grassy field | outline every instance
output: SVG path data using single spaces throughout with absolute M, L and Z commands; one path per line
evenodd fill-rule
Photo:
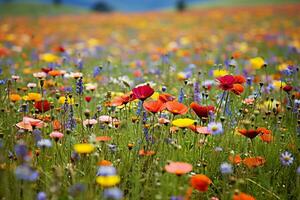
M 185 13 L 165 12 L 135 13 L 128 14 L 116 13 L 101 15 L 80 12 L 75 15 L 64 14 L 44 16 L 45 12 L 36 13 L 36 17 L 24 16 L 7 16 L 0 18 L 0 199 L 28 200 L 65 199 L 192 200 L 206 199 L 215 200 L 266 200 L 300 199 L 300 138 L 299 114 L 300 108 L 299 67 L 300 55 L 299 3 L 278 6 L 230 7 L 191 10 Z

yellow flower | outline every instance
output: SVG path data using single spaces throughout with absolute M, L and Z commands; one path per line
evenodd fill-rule
M 59 59 L 58 56 L 55 55 L 50 53 L 46 53 L 41 55 L 40 54 L 40 59 L 46 62 L 55 62 Z
M 66 99 L 66 97 L 65 96 L 61 96 L 58 100 L 58 101 L 60 104 L 64 104 Z M 74 98 L 67 97 L 67 100 L 68 104 L 72 104 L 70 105 L 74 104 Z
M 286 86 L 286 83 L 278 80 L 274 80 L 272 84 L 276 90 L 280 90 L 280 88 L 282 88 Z
M 177 73 L 177 79 L 180 80 L 186 80 L 187 78 L 186 74 L 184 72 L 181 72 Z
M 110 187 L 114 186 L 120 182 L 120 177 L 118 175 L 114 175 L 112 176 L 99 176 L 96 178 L 96 182 L 100 185 L 104 187 Z
M 256 57 L 251 59 L 250 60 L 250 64 L 252 68 L 256 69 L 260 69 L 265 63 L 264 59 L 260 57 Z
M 20 95 L 16 94 L 11 94 L 10 97 L 9 97 L 12 102 L 14 102 L 18 101 L 22 99 Z
M 216 70 L 214 70 L 213 73 L 213 75 L 215 78 L 227 75 L 229 74 L 227 70 L 222 69 L 218 70 L 220 69 Z
M 274 109 L 280 109 L 280 102 L 276 100 L 270 101 L 272 100 L 267 100 L 269 101 L 266 101 L 262 104 L 260 106 L 261 109 L 266 112 L 267 111 L 272 111 Z
M 172 122 L 173 125 L 178 127 L 183 128 L 188 127 L 194 124 L 195 120 L 194 120 L 187 118 L 179 118 L 181 119 L 177 119 L 173 121 Z
M 95 147 L 91 144 L 85 143 L 81 143 L 83 144 L 76 144 L 74 145 L 74 149 L 77 153 L 81 154 L 85 154 L 92 153 L 94 151 Z
M 277 66 L 279 67 L 277 67 L 279 71 L 282 71 L 287 69 L 288 68 L 288 64 L 284 63 L 279 65 Z
M 154 92 L 152 96 L 150 98 L 154 100 L 158 100 L 159 97 L 159 93 L 158 92 Z
M 37 93 L 29 93 L 25 96 L 23 96 L 23 99 L 27 101 L 41 101 L 42 97 L 41 94 Z

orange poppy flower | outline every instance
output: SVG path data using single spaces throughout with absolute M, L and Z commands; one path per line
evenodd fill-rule
M 197 174 L 197 175 L 192 176 L 190 180 L 190 183 L 193 188 L 199 191 L 203 192 L 207 191 L 209 186 L 212 182 L 210 178 L 205 175 L 201 174 Z
M 239 154 L 234 156 L 229 156 L 229 161 L 234 164 L 240 164 L 242 161 L 242 159 Z
M 240 95 L 242 92 L 243 94 L 244 88 L 241 84 L 233 84 L 233 89 L 232 87 L 231 91 L 238 95 Z
M 246 82 L 246 80 L 244 76 L 240 75 L 235 75 L 234 78 L 234 82 L 240 84 L 242 84 Z
M 96 139 L 96 141 L 100 142 L 104 142 L 109 141 L 112 139 L 110 136 L 97 136 Z
M 188 173 L 193 170 L 191 169 L 193 168 L 191 164 L 183 162 L 172 162 L 165 166 L 165 168 L 166 172 L 178 175 L 178 176 L 181 175 Z
M 61 74 L 61 72 L 57 70 L 53 70 L 48 72 L 49 75 L 54 77 L 62 75 Z
M 56 130 L 60 130 L 61 128 L 61 124 L 59 120 L 53 120 L 52 125 L 53 125 L 53 129 Z
M 159 95 L 159 100 L 164 103 L 166 102 L 176 100 L 174 99 L 176 98 L 171 95 L 167 93 L 164 93 Z
M 273 139 L 273 138 L 271 134 L 262 134 L 261 136 L 260 134 L 260 138 L 263 142 L 270 143 Z
M 260 156 L 256 157 L 252 157 L 246 158 L 243 160 L 243 165 L 244 163 L 247 167 L 252 168 L 258 167 L 263 165 L 266 162 L 264 158 Z
M 144 109 L 148 111 L 149 112 L 155 113 L 160 112 L 165 109 L 163 102 L 162 102 L 158 100 L 159 101 L 147 101 L 143 103 L 143 105 Z
M 245 193 L 239 192 L 241 193 L 235 194 L 234 193 L 233 200 L 254 200 L 256 199 L 252 196 Z
M 112 162 L 111 162 L 107 160 L 102 160 L 98 162 L 97 165 L 100 166 L 112 166 Z
M 176 101 L 169 101 L 165 103 L 166 109 L 170 112 L 175 115 L 180 114 L 186 114 L 188 110 L 188 107 L 183 104 Z
M 260 133 L 265 134 L 271 134 L 272 132 L 272 131 L 267 129 L 263 127 L 259 127 L 258 129 L 257 127 L 257 131 Z
M 139 155 L 142 156 L 151 156 L 155 154 L 155 151 L 150 150 L 146 151 L 144 149 L 140 149 L 142 150 L 139 150 Z
M 115 97 L 110 103 L 109 101 L 109 106 L 121 106 L 123 103 L 123 98 L 121 97 Z

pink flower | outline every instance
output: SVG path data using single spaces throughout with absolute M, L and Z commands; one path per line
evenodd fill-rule
M 218 77 L 217 80 L 219 83 L 219 87 L 223 90 L 231 90 L 233 87 L 234 82 L 235 84 L 235 80 L 234 76 L 230 75 L 224 75 L 226 76 Z
M 97 120 L 95 119 L 87 119 L 83 121 L 83 125 L 86 126 L 92 127 L 93 125 L 97 124 Z
M 64 137 L 64 134 L 60 132 L 56 131 L 52 131 L 54 132 L 51 132 L 49 136 L 57 141 L 63 137 Z

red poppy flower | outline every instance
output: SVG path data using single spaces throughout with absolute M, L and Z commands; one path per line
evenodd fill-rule
M 208 117 L 210 111 L 212 111 L 213 112 L 215 108 L 213 107 L 215 106 L 202 106 L 195 102 L 193 102 L 190 104 L 190 108 L 194 109 L 193 110 L 197 115 L 197 116 L 201 118 L 202 117 Z
M 237 84 L 242 84 L 246 82 L 246 80 L 244 76 L 240 75 L 235 75 L 234 78 L 234 83 Z
M 48 74 L 51 70 L 52 72 L 52 69 L 48 67 L 45 67 L 41 69 L 42 71 Z
M 233 92 L 238 95 L 239 95 L 244 91 L 244 87 L 240 84 L 233 84 L 233 88 L 230 90 Z
M 164 104 L 166 102 L 175 100 L 175 96 L 174 98 L 172 95 L 165 93 L 159 95 L 159 100 L 163 102 Z
M 283 87 L 283 90 L 286 92 L 290 92 L 293 88 L 291 85 L 287 85 Z
M 183 104 L 176 101 L 170 101 L 165 103 L 166 109 L 170 112 L 175 115 L 180 114 L 186 114 L 188 110 L 188 107 Z
M 219 87 L 223 90 L 231 90 L 233 87 L 233 85 L 235 82 L 234 76 L 230 75 L 224 75 L 226 76 L 218 77 L 217 80 L 219 83 Z
M 51 109 L 51 105 L 47 100 L 43 100 L 41 101 L 35 102 L 34 107 L 40 112 L 46 112 L 50 110 Z
M 251 139 L 255 138 L 260 132 L 256 130 L 252 129 L 247 130 L 245 129 L 241 129 L 237 131 L 246 137 L 250 138 Z
M 205 175 L 201 174 L 197 174 L 197 175 L 192 176 L 190 180 L 190 183 L 193 188 L 199 191 L 203 192 L 207 191 L 209 186 L 212 182 L 210 178 L 209 178 Z
M 137 87 L 133 89 L 132 90 L 133 94 L 136 98 L 141 100 L 143 101 L 152 95 L 154 92 L 153 88 L 152 88 L 148 85 L 144 85 L 142 86 Z
M 148 111 L 149 112 L 155 113 L 160 112 L 163 110 L 164 110 L 165 106 L 164 105 L 161 101 L 157 100 L 159 101 L 147 101 L 143 103 L 143 105 L 144 109 Z
M 171 163 L 165 166 L 165 170 L 169 173 L 170 173 L 178 175 L 182 175 L 190 172 L 191 170 L 192 172 L 192 168 L 193 168 L 191 164 L 183 162 L 171 162 Z
M 86 102 L 90 102 L 92 98 L 91 96 L 86 96 L 85 99 Z

